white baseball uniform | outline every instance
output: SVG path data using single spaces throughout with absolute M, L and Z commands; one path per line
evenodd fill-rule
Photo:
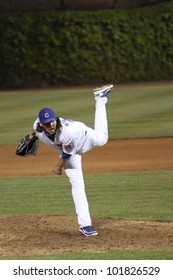
M 78 223 L 80 227 L 88 226 L 92 224 L 91 219 L 88 202 L 87 200 L 81 162 L 81 154 L 86 152 L 92 149 L 92 148 L 104 145 L 108 139 L 108 129 L 106 107 L 107 97 L 95 97 L 96 102 L 95 105 L 95 112 L 94 129 L 87 126 L 84 123 L 63 118 L 59 117 L 62 127 L 56 131 L 54 138 L 48 136 L 44 131 L 40 132 L 36 130 L 39 119 L 39 117 L 35 122 L 33 127 L 39 139 L 44 143 L 57 149 L 58 149 L 60 156 L 66 155 L 70 156 L 65 163 L 64 168 L 65 172 L 69 179 L 72 189 L 72 194 L 78 219 Z

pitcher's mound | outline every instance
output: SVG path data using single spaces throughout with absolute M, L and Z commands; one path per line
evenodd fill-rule
M 173 245 L 173 223 L 147 222 L 141 221 L 118 220 L 107 218 L 93 218 L 93 225 L 99 234 L 98 236 L 88 237 L 83 236 L 78 230 L 77 220 L 75 216 L 38 215 L 6 215 L 4 216 L 0 216 L 1 229 L 0 238 L 0 256 L 15 256 L 48 254 L 70 252 L 102 252 L 110 250 L 155 248 L 172 247 Z

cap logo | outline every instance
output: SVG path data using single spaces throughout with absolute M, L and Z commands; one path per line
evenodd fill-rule
M 46 118 L 49 118 L 49 113 L 48 112 L 44 114 L 45 119 Z
M 72 152 L 73 148 L 72 144 L 67 144 L 69 145 L 63 145 L 63 147 L 65 151 L 65 152 L 70 153 Z

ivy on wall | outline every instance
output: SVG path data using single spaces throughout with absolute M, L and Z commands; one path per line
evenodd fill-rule
M 168 80 L 172 79 L 173 67 L 173 20 L 172 12 L 173 8 L 173 3 L 171 2 L 152 7 L 129 10 L 109 10 L 89 12 L 48 12 L 24 14 L 6 15 L 0 15 L 0 88 L 22 88 L 55 86 L 72 85 L 85 85 L 111 82 L 123 83 L 130 82 L 162 80 Z

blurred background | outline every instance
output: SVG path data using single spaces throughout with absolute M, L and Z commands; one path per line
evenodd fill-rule
M 118 83 L 127 83 L 155 81 L 168 81 L 172 80 L 173 72 L 173 1 L 159 0 L 89 0 L 85 1 L 77 0 L 0 0 L 0 89 L 38 88 L 68 86 L 83 86 L 99 84 L 111 82 Z
M 86 0 L 88 1 L 82 0 L 84 1 L 78 0 L 0 0 L 0 12 L 24 12 L 50 10 L 90 10 L 100 9 L 121 8 L 127 8 L 142 7 L 155 4 L 161 2 L 165 2 L 165 0 L 130 0 L 132 1 L 126 0 Z

